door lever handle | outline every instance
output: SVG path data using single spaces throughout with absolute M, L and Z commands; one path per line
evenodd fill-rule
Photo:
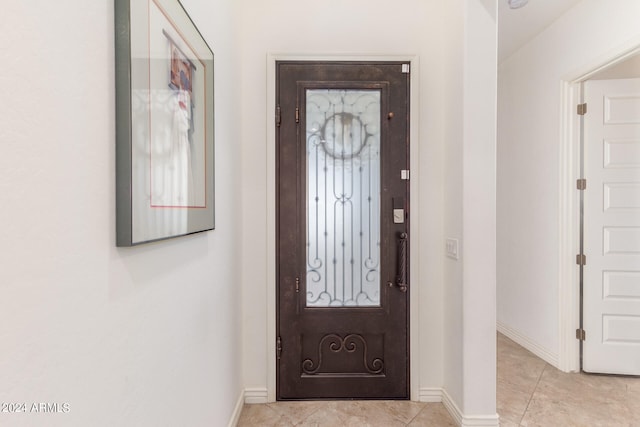
M 401 292 L 407 292 L 408 287 L 407 280 L 407 245 L 408 235 L 405 231 L 398 234 L 397 251 L 397 274 L 396 279 L 395 286 L 397 286 Z M 390 282 L 387 284 L 391 287 L 394 287 L 394 283 Z

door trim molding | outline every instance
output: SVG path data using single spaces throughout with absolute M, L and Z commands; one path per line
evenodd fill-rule
M 578 327 L 580 319 L 579 286 L 579 271 L 574 259 L 579 250 L 580 229 L 579 231 L 580 211 L 579 195 L 574 184 L 581 174 L 580 122 L 579 117 L 575 112 L 576 106 L 582 96 L 581 83 L 604 69 L 621 62 L 640 52 L 640 38 L 636 38 L 596 58 L 589 64 L 561 78 L 559 166 L 560 189 L 559 194 L 559 242 L 558 251 L 559 269 L 558 328 L 559 334 L 558 369 L 567 372 L 580 370 L 580 357 L 579 342 L 575 337 L 575 331 Z
M 579 226 L 580 216 L 580 197 L 574 183 L 580 176 L 580 118 L 575 112 L 575 106 L 580 98 L 579 83 L 570 80 L 562 81 L 561 96 L 561 117 L 560 122 L 561 142 L 559 146 L 559 180 L 560 184 L 559 199 L 559 216 L 558 227 L 559 239 L 558 256 L 559 260 L 558 295 L 558 327 L 559 347 L 556 367 L 565 372 L 579 371 L 579 343 L 575 338 L 575 331 L 579 324 L 579 269 L 575 262 L 575 255 L 579 253 L 579 245 L 580 231 Z
M 413 118 L 420 117 L 419 108 L 419 57 L 415 55 L 384 55 L 326 54 L 267 53 L 266 64 L 267 69 L 266 124 L 266 178 L 266 211 L 267 295 L 266 303 L 267 369 L 267 402 L 276 401 L 276 359 L 275 355 L 276 327 L 276 229 L 276 132 L 275 128 L 276 72 L 276 61 L 405 61 L 410 63 L 410 113 Z M 409 323 L 410 327 L 409 343 L 410 349 L 410 400 L 419 400 L 420 359 L 419 310 L 420 289 L 416 287 L 411 290 Z M 420 218 L 419 209 L 419 139 L 419 131 L 418 120 L 414 119 L 410 121 L 409 137 L 410 141 L 410 158 L 411 178 L 410 182 L 411 214 L 413 218 Z M 419 240 L 415 239 L 410 252 L 410 283 L 419 283 Z M 411 222 L 411 235 L 419 236 L 419 221 L 415 220 Z

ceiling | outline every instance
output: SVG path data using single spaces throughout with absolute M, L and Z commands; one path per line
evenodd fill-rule
M 551 24 L 565 12 L 582 0 L 530 0 L 527 5 L 519 9 L 510 9 L 506 0 L 498 0 L 498 61 L 501 62 L 534 37 Z

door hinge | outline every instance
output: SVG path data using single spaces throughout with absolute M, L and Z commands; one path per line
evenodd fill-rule
M 404 64 L 402 64 L 402 73 L 410 73 L 410 64 L 406 63 Z
M 299 123 L 299 109 L 300 108 L 296 107 L 295 112 L 295 122 L 298 123 Z
M 281 358 L 282 348 L 282 343 L 281 338 L 282 337 L 278 336 L 276 342 L 276 356 L 278 360 Z
M 576 339 L 580 340 L 581 341 L 585 341 L 586 339 L 586 333 L 584 329 L 576 329 Z
M 584 104 L 578 104 L 577 107 L 577 114 L 580 115 L 585 115 L 587 112 L 587 103 L 582 103 Z
M 295 292 L 298 293 L 299 293 L 299 289 L 300 281 L 299 277 L 296 277 L 295 282 Z
M 576 257 L 576 263 L 581 266 L 585 266 L 586 264 L 586 255 L 582 254 L 578 254 Z
M 585 179 L 578 179 L 577 182 L 577 189 L 580 190 L 586 190 L 587 186 L 587 180 Z
M 281 123 L 281 109 L 279 105 L 277 105 L 276 108 L 275 119 L 277 128 L 278 127 L 280 127 Z
M 408 170 L 401 170 L 401 180 L 409 180 L 410 178 L 410 171 Z

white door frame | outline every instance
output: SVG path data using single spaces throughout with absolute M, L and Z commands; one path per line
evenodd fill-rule
M 276 214 L 276 140 L 275 135 L 276 61 L 293 61 L 297 60 L 318 61 L 404 61 L 410 63 L 410 135 L 410 162 L 411 178 L 410 182 L 411 214 L 412 218 L 420 218 L 419 211 L 419 125 L 419 57 L 414 55 L 379 55 L 321 54 L 317 55 L 282 53 L 280 54 L 267 54 L 267 104 L 266 108 L 267 150 L 266 164 L 267 202 L 267 317 L 266 321 L 267 339 L 267 402 L 274 402 L 276 398 L 276 335 L 276 253 L 276 232 L 275 228 Z M 419 309 L 420 291 L 419 287 L 412 287 L 411 291 L 409 323 L 410 327 L 410 400 L 419 400 L 420 380 Z M 409 283 L 418 283 L 419 250 L 420 246 L 418 239 L 415 239 L 410 252 L 410 274 Z M 411 235 L 419 236 L 419 221 L 415 220 L 411 222 Z
M 582 83 L 604 69 L 619 63 L 640 52 L 640 40 L 634 40 L 613 50 L 563 78 L 561 84 L 560 156 L 559 173 L 560 184 L 559 201 L 559 231 L 560 241 L 558 254 L 559 258 L 559 339 L 558 368 L 566 372 L 580 370 L 580 356 L 579 343 L 574 332 L 579 328 L 580 311 L 579 288 L 579 268 L 576 264 L 576 256 L 579 252 L 580 228 L 580 195 L 576 188 L 576 180 L 581 177 L 581 121 L 576 112 L 576 105 L 582 102 Z

